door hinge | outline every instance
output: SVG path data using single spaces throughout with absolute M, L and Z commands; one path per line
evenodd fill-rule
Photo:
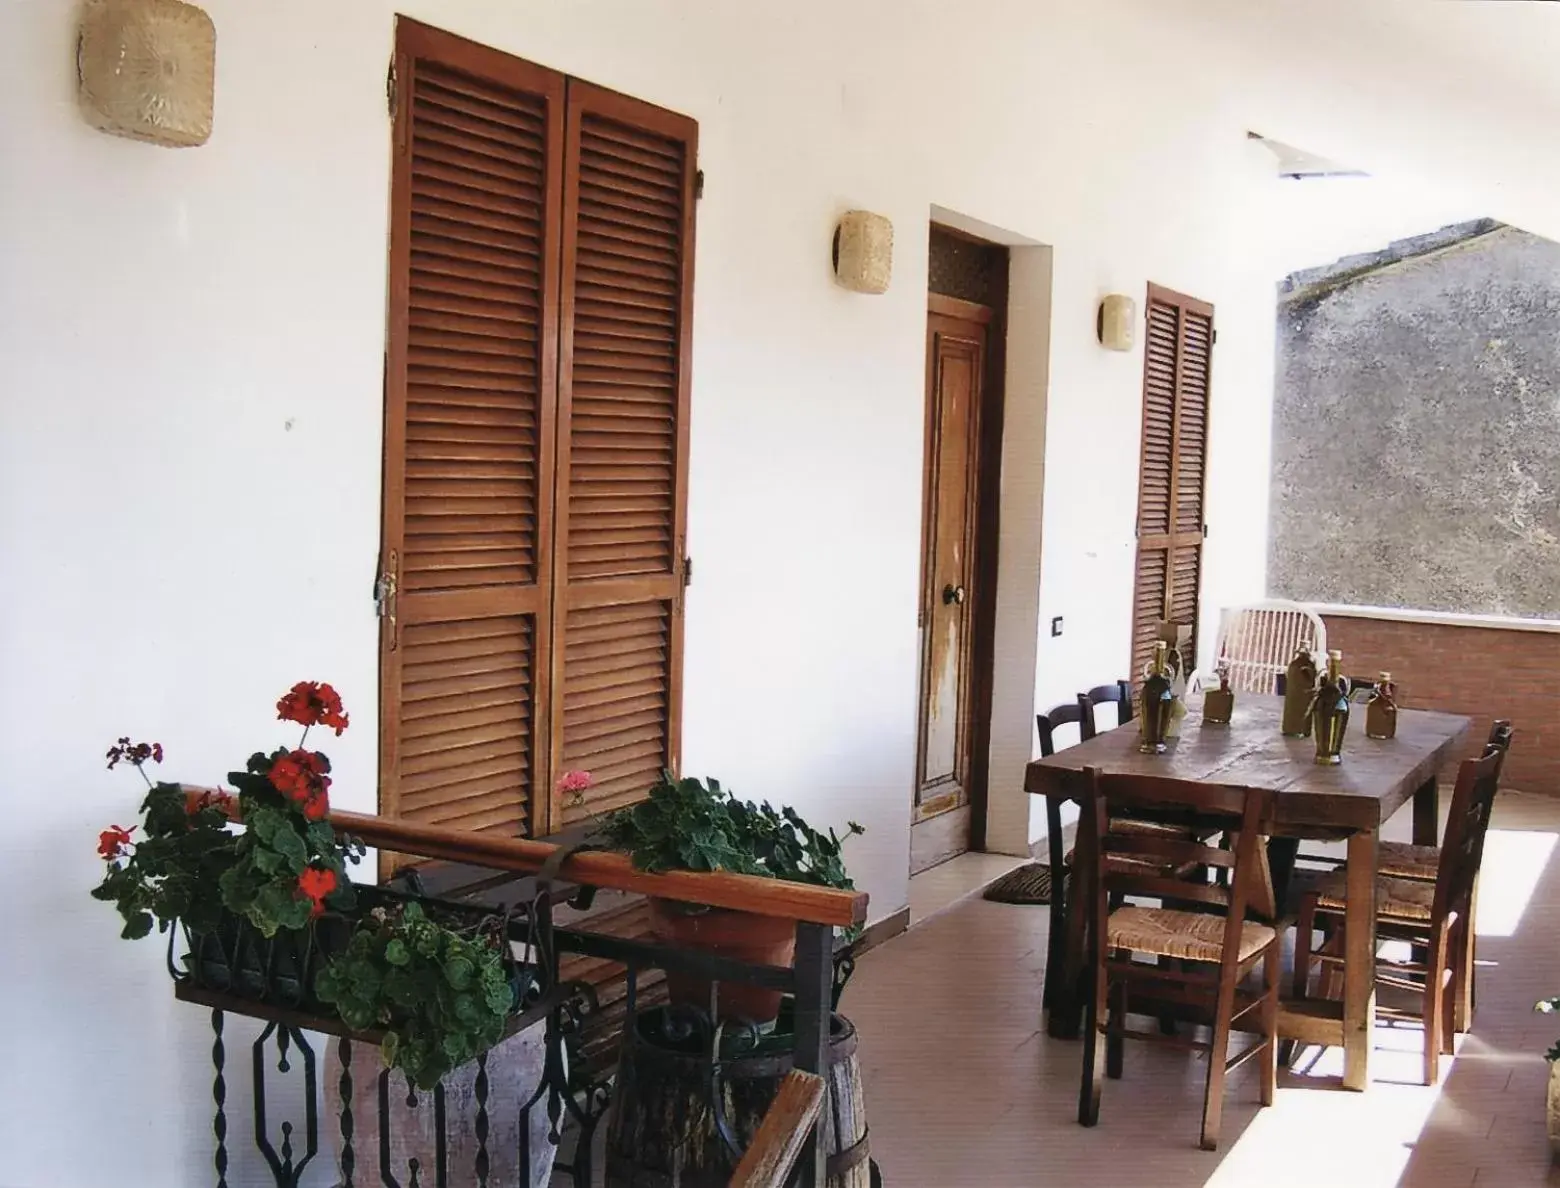
M 694 196 L 696 200 L 700 200 L 704 197 L 705 175 L 703 169 L 696 170 L 694 189 Z
M 1203 523 L 1201 527 L 1202 531 L 1202 538 L 1207 539 L 1209 531 L 1207 523 Z
M 390 116 L 393 120 L 397 114 L 398 98 L 398 81 L 395 61 L 391 61 L 387 71 L 386 91 L 387 107 Z
M 1216 344 L 1218 340 L 1218 332 L 1217 327 L 1211 330 L 1210 340 L 1211 344 Z
M 398 555 L 397 550 L 390 550 L 385 560 L 385 564 L 374 584 L 374 596 L 376 615 L 385 623 L 389 649 L 393 651 L 398 646 L 397 613 Z
M 691 557 L 684 556 L 682 563 L 682 584 L 684 588 L 690 586 L 693 578 L 693 562 Z

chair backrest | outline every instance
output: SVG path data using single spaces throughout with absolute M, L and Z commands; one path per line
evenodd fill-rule
M 1488 737 L 1486 747 L 1486 753 L 1491 748 L 1497 748 L 1504 752 L 1509 750 L 1513 732 L 1512 722 L 1508 719 L 1496 719 L 1492 724 Z
M 1098 922 L 1106 917 L 1110 897 L 1135 896 L 1203 903 L 1226 909 L 1226 957 L 1231 955 L 1247 910 L 1269 918 L 1275 913 L 1274 894 L 1261 831 L 1272 819 L 1274 795 L 1270 789 L 1224 787 L 1154 776 L 1106 775 L 1095 768 L 1084 769 L 1076 863 L 1088 910 Z M 1180 837 L 1118 830 L 1117 821 L 1146 818 L 1157 820 L 1175 819 L 1189 827 Z M 1229 878 L 1216 883 L 1186 881 L 1159 872 L 1188 864 L 1229 872 Z M 1235 836 L 1232 850 L 1199 840 L 1225 831 Z M 1148 864 L 1108 864 L 1103 860 L 1112 854 L 1151 859 Z
M 1133 720 L 1133 695 L 1131 685 L 1123 679 L 1110 684 L 1097 686 L 1079 695 L 1078 702 L 1084 714 L 1083 739 L 1090 739 L 1097 735 L 1097 723 L 1094 711 L 1098 705 L 1109 702 L 1117 705 L 1118 725 Z
M 1299 602 L 1269 600 L 1240 607 L 1228 608 L 1223 612 L 1213 667 L 1204 668 L 1205 673 L 1216 672 L 1220 666 L 1228 667 L 1232 689 L 1265 694 L 1274 690 L 1276 676 L 1284 672 L 1301 642 L 1309 640 L 1315 653 L 1326 655 L 1326 630 L 1319 614 Z
M 1047 712 L 1035 715 L 1039 737 L 1041 757 L 1049 757 L 1055 753 L 1054 731 L 1056 727 L 1068 724 L 1079 725 L 1080 741 L 1093 737 L 1092 733 L 1085 733 L 1085 720 L 1088 716 L 1079 703 L 1063 703 Z
M 1466 760 L 1460 765 L 1451 804 L 1437 872 L 1433 919 L 1441 921 L 1450 910 L 1468 911 L 1474 883 L 1479 870 L 1501 769 L 1507 752 L 1505 746 L 1492 742 L 1481 758 Z M 1509 744 L 1509 726 L 1505 738 Z

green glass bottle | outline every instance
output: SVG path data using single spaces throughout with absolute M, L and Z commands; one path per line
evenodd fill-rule
M 1163 641 L 1156 641 L 1151 661 L 1145 672 L 1140 697 L 1140 753 L 1155 754 L 1164 753 L 1175 699 L 1167 663 L 1167 644 Z
M 1366 714 L 1366 733 L 1369 738 L 1379 740 L 1388 740 L 1395 737 L 1397 718 L 1396 689 L 1389 672 L 1383 671 L 1367 703 Z
M 1315 762 L 1319 765 L 1336 765 L 1341 763 L 1341 750 L 1350 715 L 1349 685 L 1341 673 L 1341 651 L 1333 650 L 1328 653 L 1326 672 L 1317 683 L 1312 711 L 1312 717 L 1316 751 Z
M 1317 679 L 1317 667 L 1311 652 L 1311 640 L 1302 640 L 1286 670 L 1281 732 L 1285 737 L 1304 738 L 1311 734 L 1312 727 L 1310 711 Z

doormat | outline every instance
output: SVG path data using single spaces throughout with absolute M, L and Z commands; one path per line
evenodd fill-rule
M 1049 904 L 1051 900 L 1051 871 L 1049 865 L 1042 863 L 1029 863 L 1015 869 L 993 883 L 982 894 L 987 901 L 1014 904 Z

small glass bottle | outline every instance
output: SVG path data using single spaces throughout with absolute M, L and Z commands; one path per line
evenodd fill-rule
M 1317 678 L 1316 664 L 1311 652 L 1311 640 L 1302 640 L 1286 671 L 1281 731 L 1284 736 L 1298 738 L 1308 737 L 1312 730 L 1310 710 Z
M 1234 694 L 1230 685 L 1229 670 L 1227 666 L 1221 665 L 1218 670 L 1219 684 L 1217 688 L 1209 690 L 1204 694 L 1202 720 L 1205 724 L 1228 725 L 1232 718 L 1234 706 Z
M 1140 698 L 1140 752 L 1147 754 L 1163 753 L 1166 749 L 1166 740 L 1175 698 L 1167 665 L 1167 644 L 1163 641 L 1156 641 L 1151 662 L 1145 672 Z
M 1341 750 L 1350 715 L 1349 689 L 1347 680 L 1341 674 L 1342 653 L 1334 650 L 1328 653 L 1326 672 L 1316 684 L 1311 714 L 1315 739 L 1315 762 L 1319 765 L 1336 765 L 1341 763 Z
M 1396 691 L 1389 672 L 1382 671 L 1367 704 L 1366 713 L 1366 736 L 1372 739 L 1387 740 L 1395 737 L 1397 717 Z

